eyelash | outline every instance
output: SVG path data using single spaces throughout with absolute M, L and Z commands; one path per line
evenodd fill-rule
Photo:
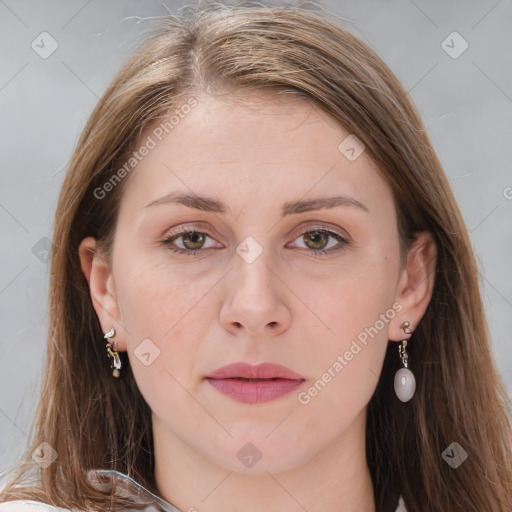
M 299 237 L 311 233 L 325 233 L 339 241 L 342 245 L 335 249 L 318 249 L 300 248 L 306 250 L 316 256 L 321 256 L 328 255 L 346 248 L 350 243 L 347 239 L 337 232 L 321 227 L 310 228 L 300 234 Z M 213 238 L 208 232 L 195 229 L 188 229 L 184 228 L 173 234 L 161 242 L 170 250 L 174 253 L 185 254 L 189 256 L 193 256 L 208 249 L 200 249 L 194 250 L 177 248 L 170 245 L 174 241 L 184 235 L 195 233 L 203 234 L 211 238 Z

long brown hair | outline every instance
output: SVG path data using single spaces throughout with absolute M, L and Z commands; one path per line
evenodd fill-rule
M 128 474 L 156 493 L 150 410 L 139 392 L 126 357 L 120 379 L 112 378 L 99 324 L 79 262 L 78 247 L 83 238 L 93 235 L 107 251 L 112 240 L 123 183 L 116 184 L 102 199 L 96 191 L 116 174 L 138 143 L 142 130 L 192 99 L 212 91 L 255 90 L 274 95 L 295 95 L 314 103 L 362 141 L 394 192 L 401 246 L 407 248 L 417 231 L 429 230 L 437 245 L 436 275 L 432 299 L 412 338 L 410 353 L 418 385 L 413 401 L 403 405 L 393 394 L 393 376 L 399 365 L 395 344 L 389 344 L 378 386 L 368 406 L 366 434 L 367 460 L 373 481 L 376 506 L 379 512 L 393 511 L 401 493 L 409 512 L 435 511 L 508 512 L 512 509 L 512 426 L 504 406 L 509 401 L 491 356 L 488 330 L 480 294 L 477 266 L 466 227 L 447 180 L 418 113 L 402 86 L 380 57 L 345 29 L 334 14 L 313 4 L 301 6 L 225 6 L 221 4 L 198 5 L 166 17 L 119 72 L 101 98 L 86 125 L 74 153 L 60 195 L 55 218 L 51 272 L 47 358 L 42 394 L 32 426 L 32 441 L 11 480 L 0 495 L 0 501 L 32 498 L 61 506 L 106 509 L 110 499 L 89 486 L 84 473 L 90 468 L 115 469 Z M 47 469 L 41 469 L 32 462 L 31 452 L 44 441 L 55 449 L 59 457 Z M 467 451 L 468 459 L 455 470 L 440 455 L 454 441 Z M 28 487 L 25 480 L 33 469 L 39 484 Z

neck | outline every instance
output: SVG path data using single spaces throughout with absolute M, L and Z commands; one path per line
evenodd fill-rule
M 279 510 L 285 512 L 298 512 L 306 510 L 310 512 L 375 512 L 373 489 L 370 473 L 366 462 L 364 429 L 366 414 L 365 409 L 343 434 L 323 451 L 301 465 L 279 473 L 264 471 L 258 473 L 242 474 L 228 469 L 201 455 L 174 435 L 153 414 L 153 423 L 156 485 L 164 498 L 182 511 L 191 512 L 260 512 L 264 510 Z

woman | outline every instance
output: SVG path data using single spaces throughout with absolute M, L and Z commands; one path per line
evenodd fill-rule
M 33 436 L 25 461 L 0 496 L 2 512 L 45 503 L 65 509 L 91 510 L 270 511 L 509 511 L 512 504 L 511 428 L 503 409 L 508 399 L 493 364 L 471 243 L 455 199 L 416 110 L 401 85 L 379 57 L 324 12 L 292 7 L 224 7 L 217 5 L 168 19 L 120 71 L 97 105 L 82 134 L 61 191 L 55 223 L 47 368 Z

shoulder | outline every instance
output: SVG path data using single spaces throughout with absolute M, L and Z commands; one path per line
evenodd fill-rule
M 12 501 L 0 503 L 0 512 L 66 512 L 70 512 L 69 509 L 65 509 L 56 507 L 51 505 L 40 502 L 28 500 L 16 500 Z

